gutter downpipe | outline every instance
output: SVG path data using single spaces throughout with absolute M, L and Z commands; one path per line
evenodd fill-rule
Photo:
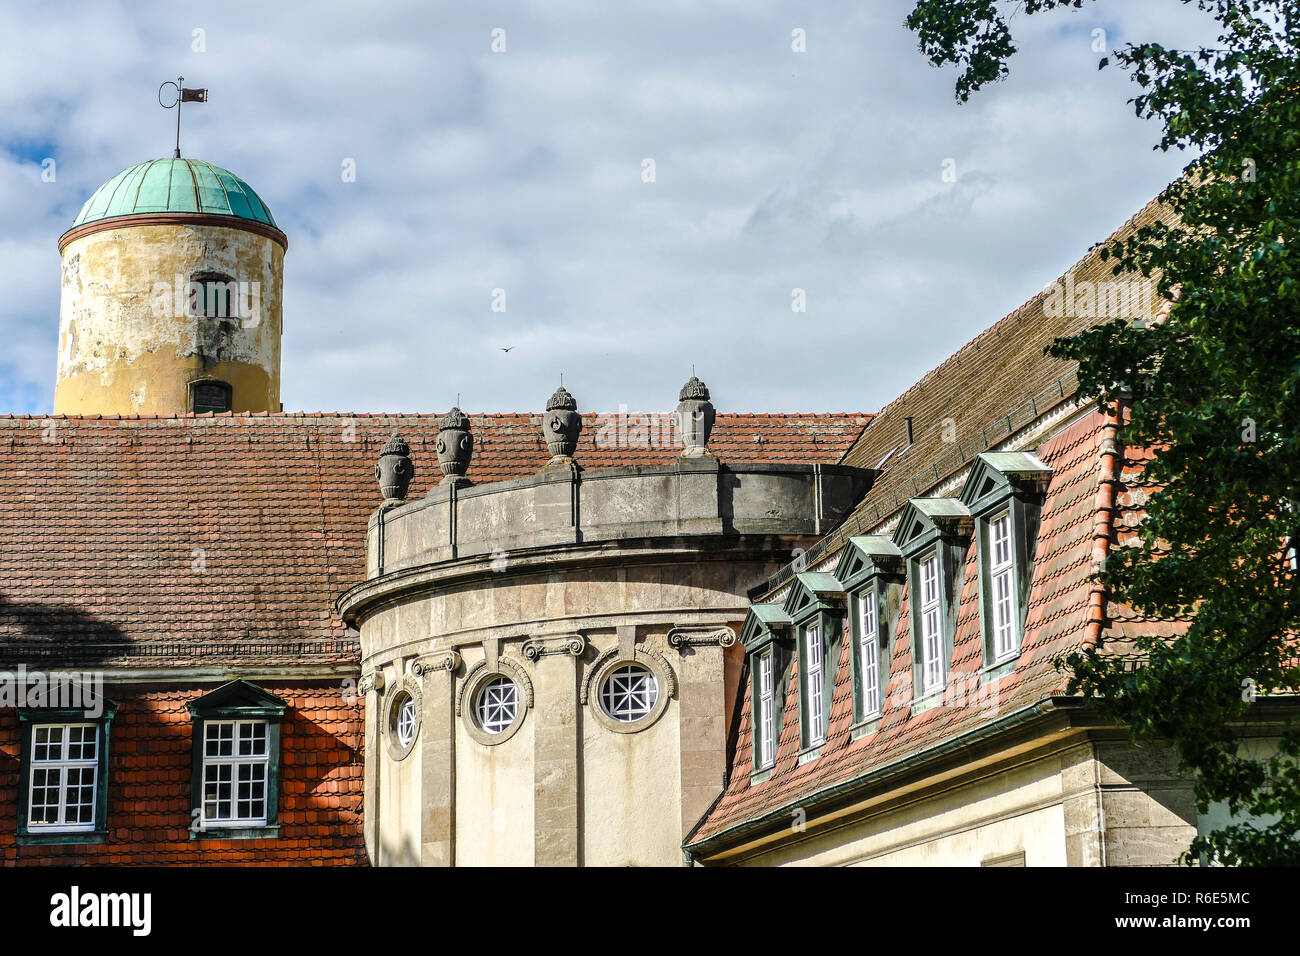
M 1083 645 L 1085 649 L 1095 648 L 1099 644 L 1106 621 L 1107 590 L 1097 576 L 1104 570 L 1111 545 L 1115 507 L 1121 482 L 1119 459 L 1119 426 L 1125 410 L 1124 399 L 1118 399 L 1114 415 L 1107 414 L 1100 442 L 1099 471 L 1098 486 L 1095 499 L 1093 537 L 1090 573 L 1091 579 Z

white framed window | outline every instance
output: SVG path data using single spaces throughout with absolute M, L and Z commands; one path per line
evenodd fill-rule
M 658 700 L 658 681 L 650 670 L 638 664 L 626 664 L 611 671 L 602 684 L 600 698 L 602 709 L 611 718 L 622 723 L 633 723 L 650 715 Z
M 775 730 L 774 663 L 772 650 L 768 649 L 757 658 L 758 672 L 758 701 L 757 716 L 758 764 L 760 769 L 768 767 L 774 763 L 775 751 Z
M 875 587 L 868 587 L 859 595 L 858 602 L 859 619 L 858 649 L 860 688 L 860 708 L 862 719 L 872 718 L 881 712 L 879 627 L 876 593 Z
M 94 830 L 99 763 L 99 725 L 91 723 L 39 724 L 32 727 L 32 748 L 27 827 L 30 832 L 81 832 Z
M 399 744 L 403 747 L 409 747 L 414 739 L 418 722 L 417 706 L 413 697 L 406 695 L 399 705 L 396 720 L 396 733 Z
M 519 713 L 519 688 L 511 678 L 500 676 L 485 683 L 478 691 L 475 702 L 475 716 L 480 728 L 488 734 L 501 734 L 513 725 Z
M 920 574 L 921 594 L 919 619 L 921 626 L 920 650 L 922 658 L 922 691 L 927 693 L 941 688 L 944 684 L 942 653 L 942 624 L 939 556 L 936 550 L 920 560 Z
M 204 723 L 202 782 L 202 812 L 204 824 L 218 824 L 234 827 L 268 825 L 267 788 L 269 763 L 268 724 L 266 720 L 209 720 Z
M 1018 647 L 1016 622 L 1017 618 L 1014 583 L 1014 568 L 1011 521 L 1010 512 L 1004 512 L 989 521 L 991 610 L 992 614 L 992 635 L 993 653 L 995 661 L 1004 659 L 1015 653 Z
M 808 717 L 807 738 L 807 746 L 815 746 L 825 741 L 824 664 L 824 649 L 822 643 L 821 628 L 818 624 L 805 629 L 805 684 L 807 696 L 806 712 Z

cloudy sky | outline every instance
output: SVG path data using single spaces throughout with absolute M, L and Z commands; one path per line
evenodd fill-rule
M 1154 39 L 1186 45 L 1211 35 L 1203 17 L 1175 0 L 1103 0 L 1081 11 L 1013 19 L 1021 49 L 1008 80 L 961 106 L 953 100 L 953 71 L 930 68 L 902 23 L 909 0 L 804 3 L 722 2 L 286 2 L 201 4 L 133 2 L 4 4 L 0 18 L 0 412 L 47 412 L 52 406 L 59 295 L 58 239 L 96 186 L 134 162 L 171 155 L 174 115 L 156 105 L 158 84 L 179 75 L 212 91 L 209 104 L 186 108 L 183 153 L 230 168 L 256 188 L 288 235 L 282 399 L 287 410 L 441 411 L 457 399 L 469 411 L 539 410 L 561 376 L 584 410 L 670 410 L 693 364 L 723 411 L 876 411 L 980 330 L 1032 296 L 1161 189 L 1190 157 L 1152 151 L 1158 129 L 1132 116 L 1130 81 L 1115 68 L 1098 72 L 1093 30 L 1103 29 L 1108 47 Z M 55 159 L 55 182 L 41 181 L 44 159 Z M 806 312 L 792 311 L 793 289 L 804 289 Z M 805 31 L 806 52 L 793 51 L 792 31 Z M 345 161 L 355 161 L 356 182 L 342 181 Z M 504 30 L 504 52 L 493 52 L 494 30 Z M 494 290 L 504 290 L 505 311 L 493 311 Z

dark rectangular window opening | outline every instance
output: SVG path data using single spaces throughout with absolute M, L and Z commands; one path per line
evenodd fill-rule
M 210 412 L 227 412 L 232 410 L 232 389 L 229 384 L 217 381 L 204 381 L 192 383 L 192 409 L 195 414 Z

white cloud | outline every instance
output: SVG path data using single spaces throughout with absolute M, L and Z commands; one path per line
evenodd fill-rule
M 851 5 L 643 3 L 535 3 L 234 3 L 215 8 L 164 2 L 9 7 L 0 12 L 0 36 L 23 38 L 0 58 L 0 279 L 6 291 L 0 331 L 10 346 L 0 370 L 0 401 L 19 411 L 46 411 L 52 401 L 59 275 L 56 241 L 91 190 L 125 166 L 170 152 L 174 116 L 154 105 L 158 83 L 177 73 L 213 92 L 209 104 L 186 108 L 183 150 L 239 173 L 260 192 L 287 233 L 283 398 L 288 409 L 444 410 L 460 392 L 465 407 L 488 412 L 540 408 L 562 372 L 584 408 L 670 408 L 693 362 L 724 410 L 874 410 L 1059 273 L 1172 179 L 1187 158 L 1151 152 L 1157 129 L 1132 118 L 1127 81 L 1114 70 L 1097 72 L 1090 29 L 1105 24 L 1111 41 L 1202 36 L 1205 22 L 1175 0 L 1136 4 L 1106 0 L 1080 11 L 1014 20 L 1021 47 L 1010 78 L 961 107 L 952 100 L 953 73 L 929 68 L 903 24 L 906 0 Z M 47 152 L 59 161 L 57 183 L 41 183 L 35 163 Z M 809 313 L 790 312 L 791 288 L 807 289 Z M 489 51 L 492 28 L 507 29 L 507 53 Z M 792 28 L 806 29 L 808 53 L 790 50 Z M 491 291 L 506 288 L 508 312 L 491 312 Z M 342 159 L 356 159 L 358 182 L 340 181 Z M 193 29 L 206 29 L 207 53 L 191 52 Z M 641 182 L 641 161 L 655 158 L 657 182 Z M 939 177 L 946 158 L 956 161 L 957 183 Z

